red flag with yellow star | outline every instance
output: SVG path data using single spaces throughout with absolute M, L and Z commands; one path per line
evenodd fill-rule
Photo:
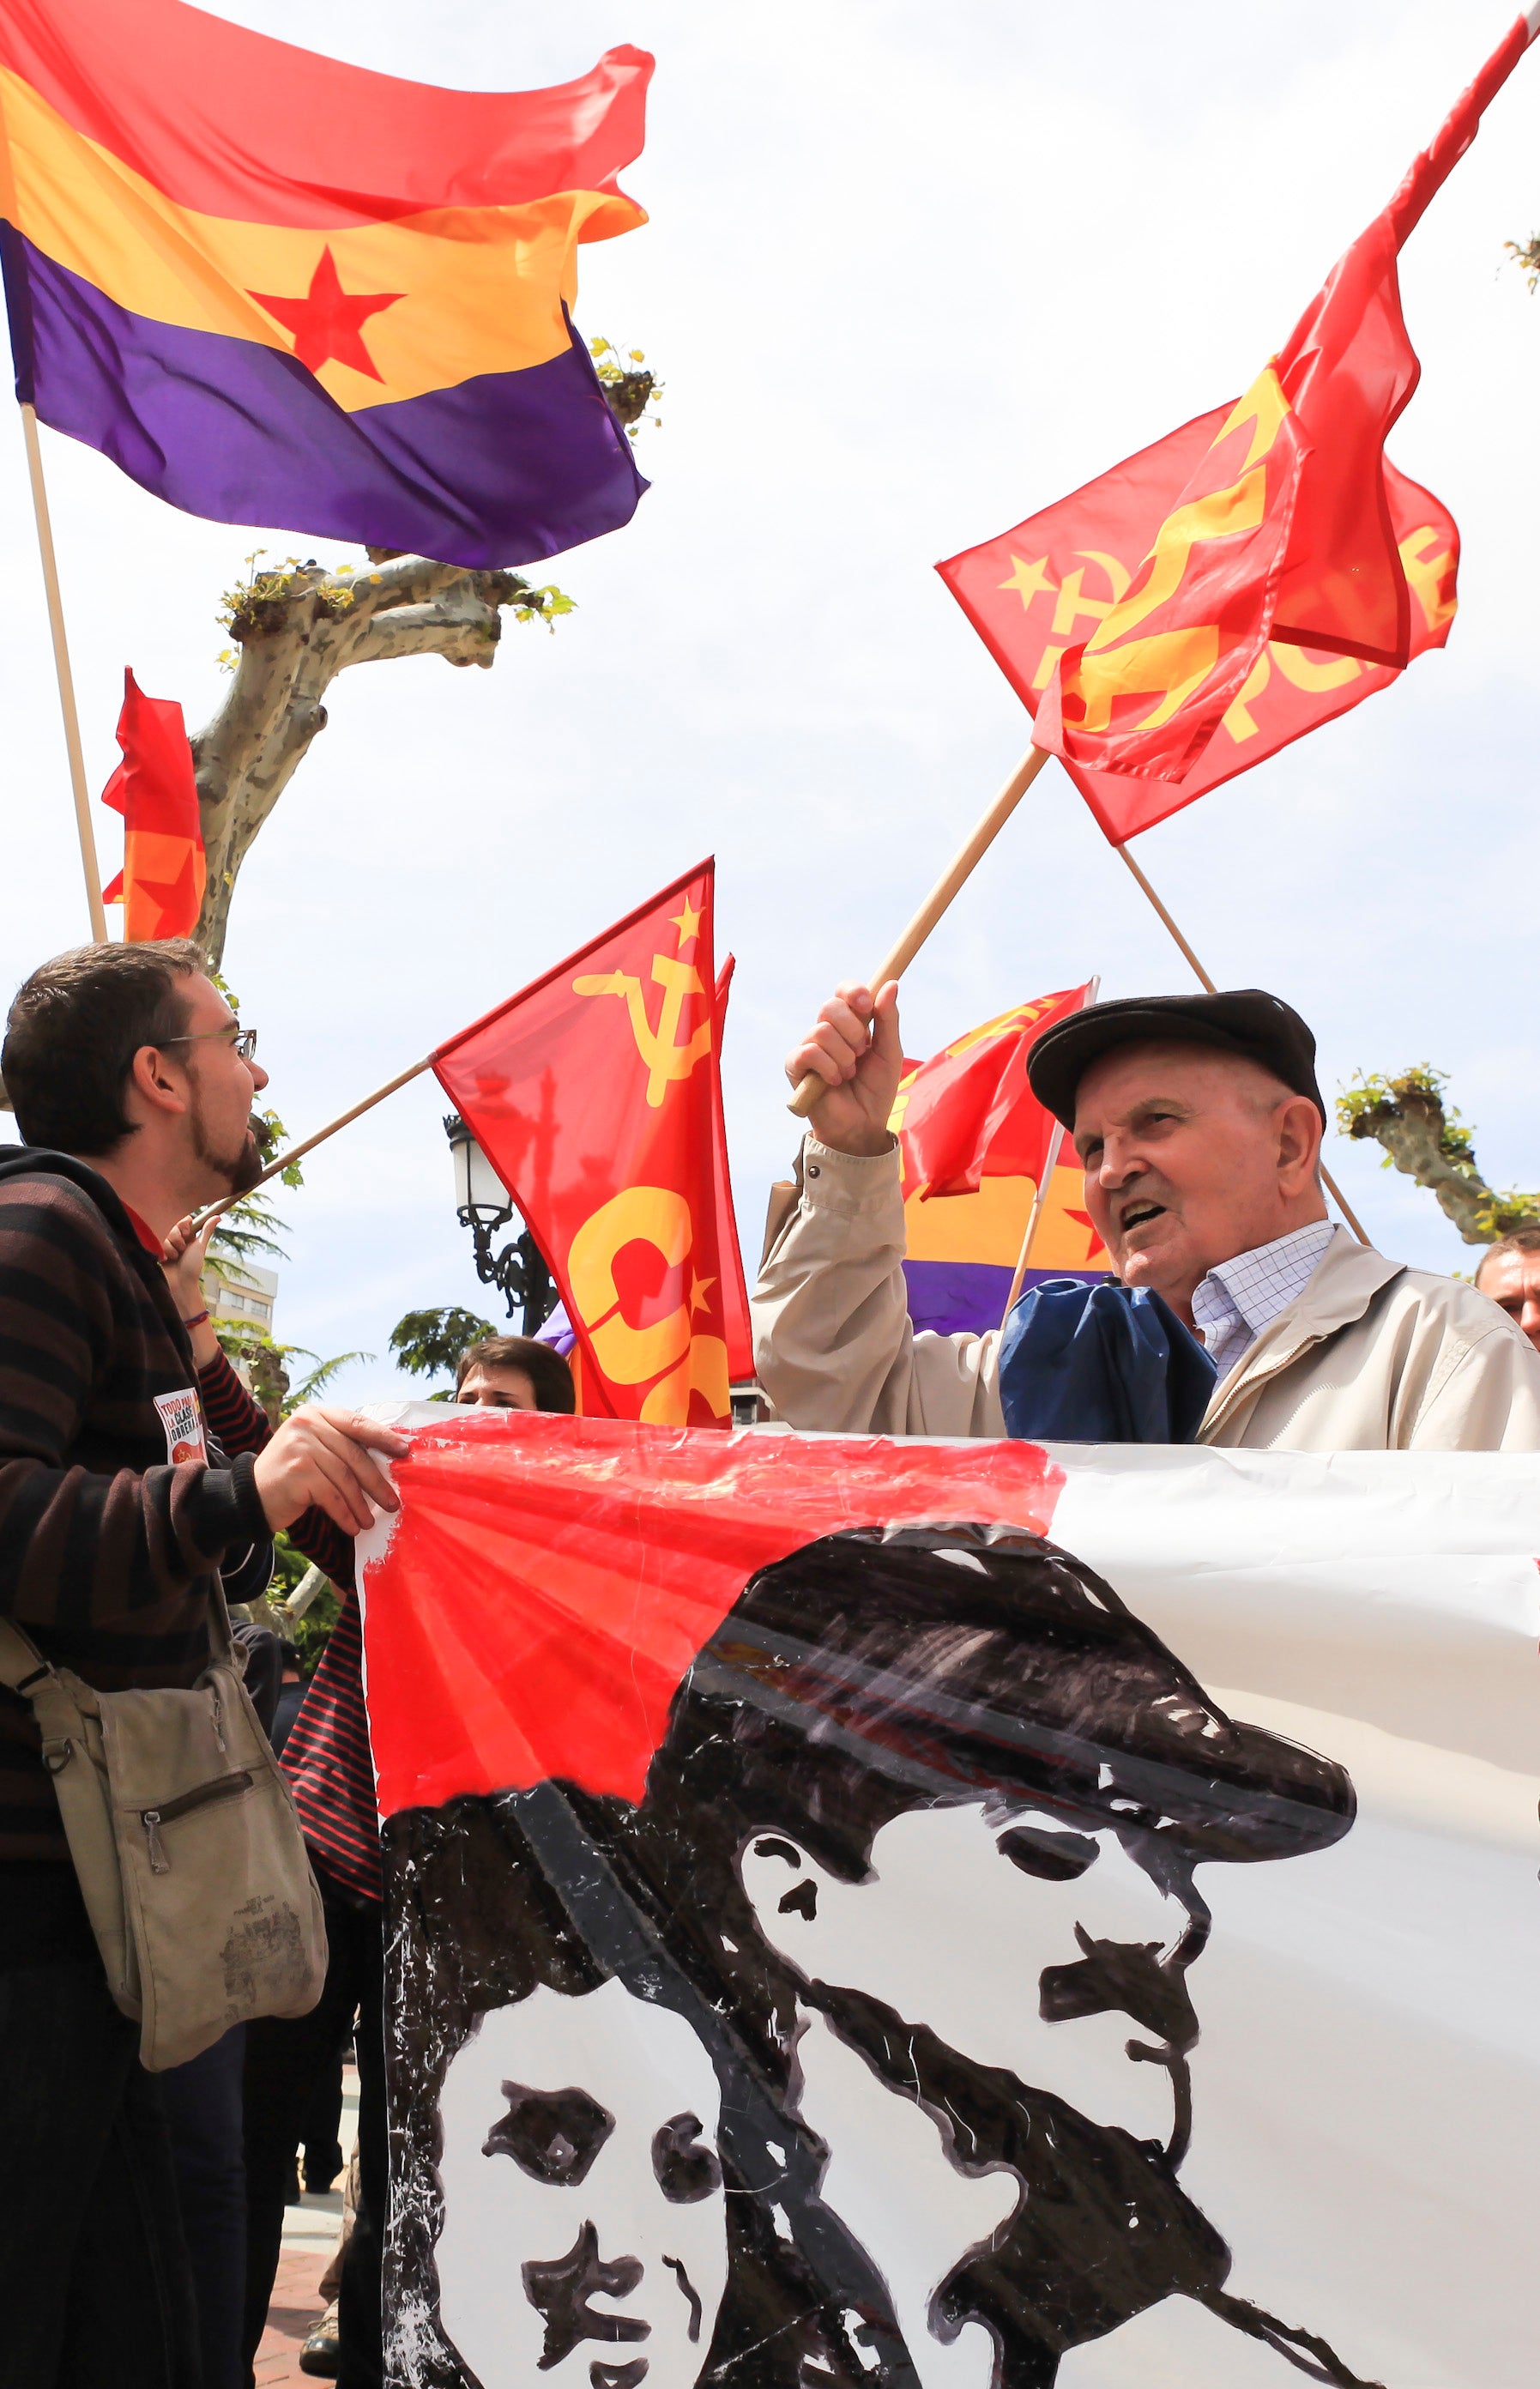
M 103 791 L 101 801 L 124 816 L 124 866 L 104 891 L 104 902 L 123 904 L 125 941 L 153 940 L 190 935 L 197 919 L 206 883 L 206 864 L 193 762 L 182 709 L 177 701 L 148 698 L 138 687 L 132 670 L 125 670 L 125 695 L 116 735 L 124 759 Z
M 1022 701 L 1035 716 L 1069 644 L 1109 617 L 1131 585 L 1139 561 L 1228 410 L 1218 407 L 1049 508 L 938 569 Z M 1065 753 L 1060 757 L 1110 842 L 1120 845 L 1373 694 L 1398 677 L 1395 668 L 1280 640 L 1268 641 L 1194 760 L 1178 780 L 1091 769 Z M 1455 612 L 1459 533 L 1445 507 L 1384 459 L 1384 492 L 1408 594 L 1408 658 L 1445 644 Z
M 1036 715 L 1035 743 L 1063 759 L 1114 843 L 1124 841 L 1383 684 L 1426 646 L 1444 644 L 1453 612 L 1458 535 L 1444 508 L 1390 466 L 1382 447 L 1420 375 L 1401 313 L 1396 262 L 1401 247 L 1477 132 L 1482 113 L 1534 38 L 1532 23 L 1518 19 L 1384 210 L 1345 253 L 1284 346 L 1241 399 L 1190 423 L 1039 517 L 938 568 Z
M 915 1327 L 941 1333 L 982 1333 L 999 1326 L 1038 1189 L 1045 1191 L 1025 1284 L 1068 1275 L 1093 1282 L 1108 1273 L 1108 1258 L 1084 1207 L 1084 1177 L 1072 1150 L 1063 1158 L 1058 1125 L 1032 1093 L 1025 1072 L 1025 1053 L 1045 1029 L 1094 999 L 1092 983 L 1033 999 L 961 1036 L 925 1062 L 907 1065 L 888 1126 L 899 1140 L 906 1230 L 905 1274 L 910 1314 Z
M 674 1425 L 730 1424 L 729 1377 L 739 1364 L 742 1277 L 719 1118 L 719 1030 L 725 1002 L 713 973 L 713 862 L 707 861 L 435 1053 L 435 1072 L 505 1186 L 552 1269 L 580 1348 L 579 1390 L 583 1413 Z

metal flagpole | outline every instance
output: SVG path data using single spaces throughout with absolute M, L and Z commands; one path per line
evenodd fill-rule
M 1115 849 L 1206 991 L 1215 993 L 1217 988 L 1126 844 Z M 1323 1185 L 1339 1208 L 1346 1224 L 1361 1244 L 1368 1247 L 1369 1241 L 1356 1217 L 1323 1163 L 1319 1167 Z
M 44 578 L 88 907 L 94 942 L 108 941 L 78 717 L 35 411 L 31 402 L 21 402 L 20 412 Z

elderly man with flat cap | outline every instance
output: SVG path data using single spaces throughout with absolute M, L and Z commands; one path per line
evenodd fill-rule
M 1034 1091 L 1070 1131 L 1086 1173 L 1087 1208 L 1124 1284 L 1154 1291 L 1204 1345 L 1218 1374 L 1197 1439 L 1219 1446 L 1299 1450 L 1540 1450 L 1540 1356 L 1508 1317 L 1468 1285 L 1388 1259 L 1329 1221 L 1318 1169 L 1325 1118 L 1309 1027 L 1279 999 L 1256 990 L 1114 1002 L 1089 1007 L 1050 1028 L 1031 1049 L 1026 1067 Z M 799 1200 L 768 1254 L 754 1297 L 757 1374 L 781 1417 L 798 1429 L 1003 1437 L 999 1335 L 914 1334 L 907 1313 L 898 1153 L 887 1126 L 902 1069 L 896 987 L 843 986 L 785 1066 L 793 1084 L 815 1070 L 827 1087 L 809 1117 Z

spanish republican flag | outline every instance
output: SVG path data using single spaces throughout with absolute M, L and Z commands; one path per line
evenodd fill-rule
M 719 1090 L 719 1034 L 727 993 L 712 969 L 714 866 L 706 862 L 436 1052 L 434 1070 L 522 1214 L 555 1279 L 580 1349 L 580 1409 L 586 1414 L 673 1425 L 729 1425 L 731 1378 L 748 1372 L 747 1306 L 732 1206 Z
M 915 1327 L 941 1333 L 981 1333 L 999 1328 L 1039 1184 L 1048 1192 L 1025 1284 L 1070 1275 L 1093 1283 L 1108 1273 L 1109 1260 L 1084 1207 L 1084 1174 L 1073 1156 L 1062 1161 L 1059 1126 L 1032 1093 L 1025 1072 L 1026 1051 L 1043 1031 L 1093 999 L 1090 983 L 1029 1001 L 966 1033 L 927 1061 L 907 1067 L 888 1125 L 899 1142 L 906 1228 L 905 1274 L 910 1315 Z
M 644 486 L 569 317 L 578 243 L 622 234 L 645 219 L 615 178 L 641 151 L 649 57 L 622 47 L 572 83 L 528 94 L 473 94 L 407 83 L 315 56 L 169 0 L 0 0 L 0 217 L 17 390 L 46 423 L 99 450 L 154 494 L 196 515 L 406 551 L 466 567 L 514 566 L 547 556 L 627 522 Z
M 206 883 L 206 864 L 192 755 L 179 703 L 146 697 L 128 669 L 117 737 L 124 758 L 102 794 L 102 802 L 124 816 L 124 866 L 103 892 L 103 902 L 124 905 L 124 940 L 134 942 L 189 936 L 197 920 Z
M 1445 509 L 1388 465 L 1382 442 L 1413 392 L 1420 371 L 1401 315 L 1398 250 L 1477 132 L 1481 114 L 1534 38 L 1531 23 L 1519 19 L 1383 211 L 1345 254 L 1284 347 L 1238 402 L 1215 409 L 1042 515 L 939 569 L 1037 717 L 1036 742 L 1066 761 L 1112 841 L 1119 844 L 1379 687 L 1427 646 L 1444 643 L 1454 610 L 1458 537 Z

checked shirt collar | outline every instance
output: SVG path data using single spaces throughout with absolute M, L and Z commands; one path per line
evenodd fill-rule
M 1222 1379 L 1278 1316 L 1306 1286 L 1335 1232 L 1324 1220 L 1216 1265 L 1202 1281 L 1192 1296 L 1192 1313 L 1195 1326 Z

